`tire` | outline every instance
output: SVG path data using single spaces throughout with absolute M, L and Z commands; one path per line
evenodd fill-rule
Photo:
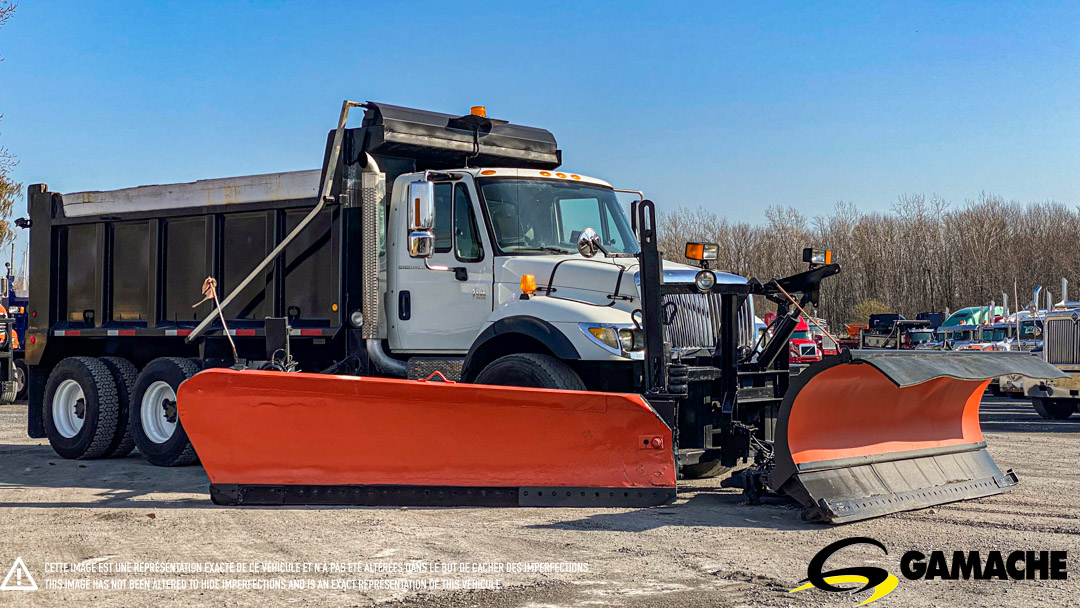
M 731 472 L 736 468 L 723 465 L 720 461 L 707 461 L 694 464 L 682 465 L 680 468 L 680 472 L 683 478 L 690 479 L 709 478 L 721 476 Z
M 1037 413 L 1044 419 L 1063 420 L 1068 418 L 1072 415 L 1076 408 L 1076 402 L 1072 400 L 1060 399 L 1038 398 L 1032 398 L 1032 403 Z
M 176 391 L 183 381 L 198 373 L 199 369 L 193 362 L 184 358 L 161 358 L 151 361 L 139 374 L 132 392 L 130 412 L 130 426 L 135 443 L 143 457 L 153 465 L 170 467 L 194 464 L 198 458 L 176 413 Z
M 131 431 L 130 416 L 131 398 L 138 375 L 138 370 L 129 360 L 118 357 L 102 357 L 98 359 L 107 367 L 112 375 L 116 385 L 120 408 L 120 416 L 116 436 L 110 447 L 103 456 L 107 458 L 120 458 L 129 455 L 135 447 L 134 439 Z
M 998 384 L 991 383 L 988 388 L 991 395 L 995 397 L 1003 397 L 1004 393 Z
M 565 363 L 549 355 L 530 353 L 505 355 L 488 364 L 479 374 L 474 383 L 492 385 L 573 390 L 586 390 L 586 386 L 578 374 Z
M 22 400 L 27 398 L 28 389 L 27 378 L 28 377 L 26 364 L 24 359 L 16 359 L 14 364 L 15 370 L 15 380 L 17 384 L 16 400 Z
M 91 357 L 71 357 L 61 361 L 52 371 L 47 381 L 43 403 L 43 413 L 46 435 L 55 452 L 62 457 L 70 459 L 91 459 L 103 456 L 111 446 L 120 423 L 120 404 L 115 383 L 112 375 L 104 363 Z

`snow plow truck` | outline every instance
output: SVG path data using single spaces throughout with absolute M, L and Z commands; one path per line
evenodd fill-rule
M 654 204 L 643 196 L 561 168 L 561 153 L 551 132 L 490 118 L 481 106 L 459 116 L 373 103 L 346 102 L 325 144 L 323 169 L 97 192 L 55 193 L 39 183 L 28 190 L 31 292 L 27 349 L 30 437 L 44 437 L 65 458 L 111 458 L 137 451 L 154 466 L 203 464 L 217 504 L 491 505 L 496 506 L 649 506 L 674 501 L 678 479 L 738 472 L 751 499 L 766 490 L 789 495 L 805 506 L 808 518 L 838 523 L 1007 491 L 1017 480 L 989 457 L 979 426 L 978 404 L 989 379 L 1008 373 L 1052 379 L 1062 372 L 1027 354 L 842 352 L 792 375 L 788 343 L 805 306 L 817 303 L 821 282 L 841 270 L 824 251 L 805 250 L 806 272 L 762 282 L 713 269 L 718 249 L 712 243 L 688 243 L 683 253 L 692 265 L 661 260 Z M 774 302 L 779 312 L 762 344 L 755 329 L 754 296 Z M 346 124 L 352 108 L 364 109 L 360 126 Z M 616 194 L 634 198 L 628 217 Z

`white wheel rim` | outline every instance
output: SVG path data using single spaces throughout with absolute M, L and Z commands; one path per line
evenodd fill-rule
M 165 381 L 154 381 L 143 394 L 140 406 L 140 418 L 144 433 L 148 439 L 157 444 L 166 443 L 173 435 L 177 426 L 176 401 L 176 395 L 174 389 Z
M 17 392 L 21 392 L 25 385 L 25 373 L 22 368 L 16 367 L 15 370 L 15 379 L 17 386 Z
M 62 382 L 55 392 L 51 403 L 53 422 L 58 432 L 65 438 L 74 438 L 83 427 L 85 420 L 85 396 L 82 388 L 76 380 L 68 379 Z

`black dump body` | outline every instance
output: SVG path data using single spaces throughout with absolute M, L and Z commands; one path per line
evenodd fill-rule
M 198 357 L 210 364 L 232 364 L 231 350 L 217 321 L 203 338 L 189 345 L 184 338 L 213 310 L 209 303 L 194 309 L 206 277 L 217 278 L 219 293 L 229 294 L 314 207 L 320 181 L 319 171 L 234 178 L 246 181 L 247 191 L 213 180 L 138 190 L 65 196 L 39 184 L 28 187 L 31 292 L 26 345 L 30 404 L 28 428 L 31 437 L 43 437 L 41 406 L 47 375 L 60 360 L 72 356 L 122 356 L 140 367 L 156 357 Z M 344 195 L 358 182 L 368 152 L 387 174 L 388 188 L 400 174 L 419 170 L 455 168 L 484 164 L 511 167 L 556 168 L 562 158 L 554 136 L 548 131 L 475 116 L 457 116 L 368 102 L 361 127 L 347 129 L 331 192 L 333 200 L 277 259 L 224 310 L 241 359 L 267 360 L 264 326 L 266 317 L 288 317 L 291 326 L 293 355 L 311 372 L 342 364 L 352 371 L 368 371 L 366 353 L 358 330 L 348 323 L 350 312 L 361 309 L 361 208 Z M 174 190 L 192 193 L 186 198 L 174 194 Z

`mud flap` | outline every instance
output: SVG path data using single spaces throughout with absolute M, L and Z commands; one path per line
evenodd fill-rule
M 774 449 L 775 464 L 767 483 L 772 490 L 788 494 L 808 508 L 808 518 L 840 523 L 1006 492 L 1018 482 L 1012 471 L 1002 472 L 988 453 L 979 422 L 979 404 L 990 379 L 1009 373 L 1048 379 L 1062 376 L 1060 371 L 1027 353 L 854 351 L 814 364 L 793 380 L 779 412 Z
M 263 371 L 212 369 L 200 373 L 180 385 L 177 408 L 185 429 L 211 481 L 211 498 L 218 504 L 480 505 L 485 506 L 651 506 L 674 501 L 676 478 L 672 431 L 642 397 L 633 395 Z

